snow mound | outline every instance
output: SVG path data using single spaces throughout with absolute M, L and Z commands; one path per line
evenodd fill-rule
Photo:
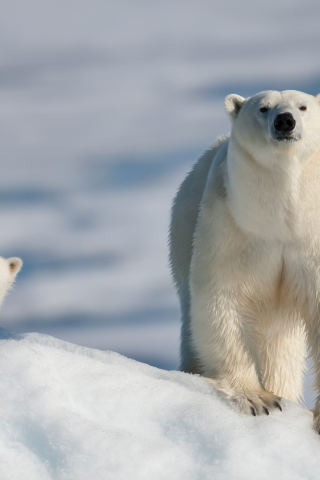
M 78 480 L 115 479 L 138 480 L 215 479 L 260 480 L 277 478 L 295 480 L 318 479 L 320 440 L 312 428 L 312 417 L 308 411 L 290 402 L 284 402 L 283 413 L 277 411 L 267 416 L 254 418 L 236 414 L 218 398 L 205 379 L 175 371 L 168 372 L 134 361 L 112 352 L 105 352 L 81 347 L 41 334 L 13 334 L 0 328 L 0 366 L 1 372 L 0 395 L 1 424 L 0 429 L 0 480 L 40 479 Z

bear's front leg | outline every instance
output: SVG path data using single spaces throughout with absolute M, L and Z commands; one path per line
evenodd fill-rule
M 261 382 L 260 354 L 261 346 L 259 315 L 267 290 L 274 282 L 275 272 L 281 268 L 281 253 L 276 250 L 270 254 L 270 246 L 258 237 L 248 235 L 238 227 L 230 212 L 226 199 L 216 194 L 213 174 L 209 177 L 202 200 L 194 241 L 190 272 L 190 295 L 191 299 L 190 322 L 191 344 L 202 367 L 203 374 L 210 379 L 214 386 L 233 408 L 249 415 L 268 414 L 270 410 L 281 409 L 279 396 L 265 390 Z M 269 261 L 272 257 L 274 264 Z
M 258 345 L 249 319 L 240 317 L 234 304 L 235 294 L 221 290 L 214 294 L 206 301 L 202 295 L 193 295 L 191 329 L 193 345 L 203 367 L 203 374 L 232 408 L 240 412 L 254 416 L 264 414 L 268 415 L 270 410 L 278 409 L 281 411 L 280 397 L 264 389 L 261 383 L 259 372 Z
M 309 346 L 311 349 L 311 353 L 313 361 L 313 368 L 315 375 L 314 389 L 319 392 L 320 392 L 320 317 L 318 317 L 310 321 L 310 318 L 306 323 Z M 320 435 L 320 393 L 319 393 L 317 397 L 313 411 L 313 427 L 316 432 Z M 320 310 L 320 307 L 317 308 Z

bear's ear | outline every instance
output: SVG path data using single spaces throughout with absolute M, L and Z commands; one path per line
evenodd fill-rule
M 320 103 L 320 93 L 315 96 L 316 100 Z
M 13 257 L 6 259 L 6 260 L 8 264 L 10 273 L 13 278 L 15 277 L 20 270 L 22 266 L 23 263 L 21 259 L 17 257 Z
M 237 117 L 240 110 L 243 105 L 245 98 L 236 94 L 229 94 L 225 99 L 225 107 L 227 112 L 232 120 L 233 120 Z

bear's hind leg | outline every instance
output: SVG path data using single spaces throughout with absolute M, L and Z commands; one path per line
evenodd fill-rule
M 188 286 L 183 285 L 179 287 L 180 305 L 181 314 L 180 355 L 180 365 L 179 369 L 184 372 L 196 374 L 201 374 L 202 372 L 201 366 L 194 350 L 191 345 L 190 316 L 190 296 Z

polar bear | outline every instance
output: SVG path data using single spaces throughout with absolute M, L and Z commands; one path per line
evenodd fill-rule
M 6 294 L 10 288 L 14 281 L 17 274 L 21 268 L 23 263 L 21 259 L 17 257 L 11 257 L 7 259 L 0 256 L 0 307 Z
M 297 402 L 302 396 L 306 351 L 309 346 L 312 353 L 315 373 L 315 386 L 320 393 L 320 94 L 316 97 L 297 91 L 264 91 L 246 99 L 233 93 L 225 98 L 225 106 L 232 123 L 231 136 L 218 139 L 217 143 L 199 159 L 180 187 L 173 204 L 170 234 L 170 262 L 180 301 L 182 319 L 181 340 L 181 370 L 204 375 L 236 410 L 253 415 L 264 414 L 275 408 L 281 409 L 281 397 Z M 314 408 L 314 428 L 320 432 L 320 394 Z

